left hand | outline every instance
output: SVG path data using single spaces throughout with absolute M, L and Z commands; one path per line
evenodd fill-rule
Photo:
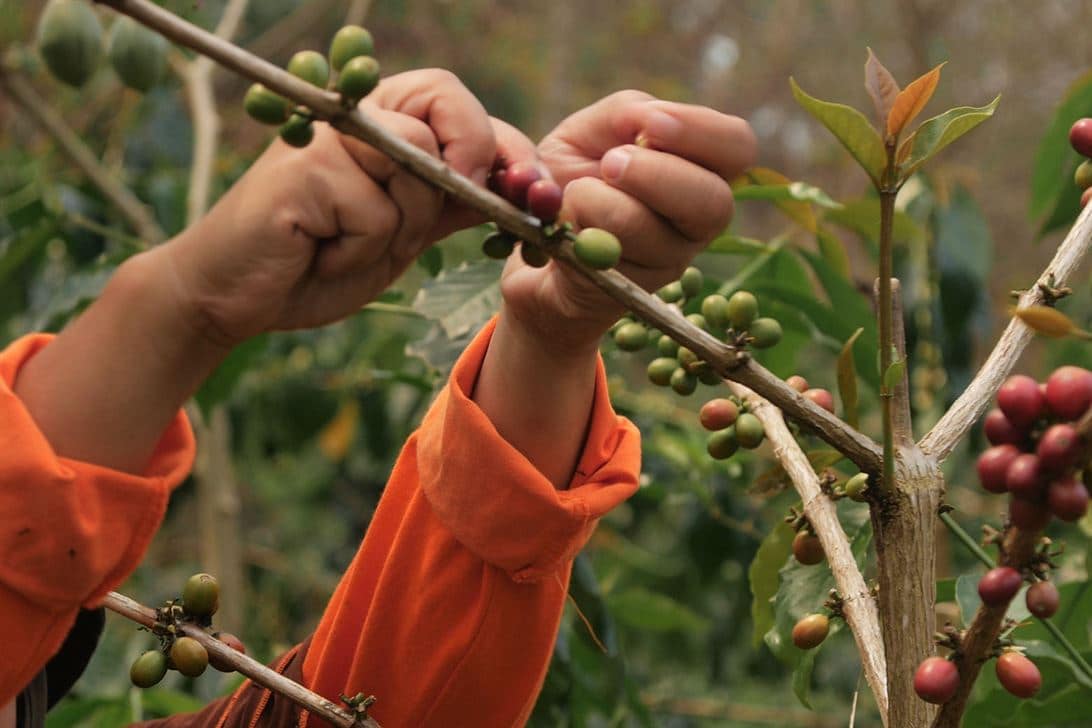
M 547 171 L 565 190 L 561 219 L 581 227 L 600 227 L 615 233 L 623 244 L 623 257 L 617 269 L 650 291 L 678 277 L 688 264 L 731 221 L 734 205 L 728 182 L 753 164 L 757 155 L 755 136 L 745 120 L 704 107 L 663 101 L 638 91 L 620 91 L 568 117 L 538 144 L 538 153 Z M 526 332 L 560 352 L 584 353 L 596 349 L 600 338 L 623 311 L 622 307 L 582 276 L 553 262 L 539 270 L 526 265 L 517 253 L 510 257 L 501 280 L 506 309 Z M 639 136 L 648 146 L 636 145 Z

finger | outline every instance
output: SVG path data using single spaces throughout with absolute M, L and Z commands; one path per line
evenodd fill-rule
M 436 136 L 426 123 L 412 116 L 376 107 L 367 109 L 367 113 L 390 132 L 402 138 L 435 157 L 440 157 L 440 148 Z M 372 146 L 354 137 L 346 135 L 337 135 L 342 145 L 356 162 L 372 179 L 381 184 L 385 184 L 403 169 L 400 165 L 384 153 Z
M 398 74 L 384 80 L 362 103 L 379 108 L 401 112 L 425 122 L 431 128 L 443 151 L 442 158 L 456 171 L 471 178 L 480 185 L 484 185 L 496 153 L 496 142 L 489 116 L 477 98 L 449 71 L 437 69 L 425 69 Z
M 600 172 L 604 180 L 633 197 L 667 220 L 686 238 L 693 241 L 708 241 L 721 232 L 730 222 L 734 207 L 731 189 L 726 181 L 712 171 L 674 155 L 633 145 L 624 145 L 608 151 L 600 162 Z

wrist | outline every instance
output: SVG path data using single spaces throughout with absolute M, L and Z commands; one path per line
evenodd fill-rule
M 597 362 L 601 335 L 597 329 L 589 329 L 582 323 L 575 325 L 560 318 L 543 327 L 520 316 L 517 310 L 505 303 L 500 310 L 494 341 L 499 337 L 506 342 L 506 347 L 519 354 L 519 358 L 527 363 L 565 370 L 593 368 Z

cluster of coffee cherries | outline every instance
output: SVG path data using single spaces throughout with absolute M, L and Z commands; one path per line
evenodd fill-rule
M 236 651 L 245 654 L 245 647 L 239 638 L 229 632 L 211 632 L 211 619 L 218 609 L 220 592 L 218 581 L 210 574 L 200 573 L 192 576 L 186 581 L 181 599 L 167 601 L 157 612 L 157 623 L 154 630 L 160 640 L 160 649 L 149 650 L 140 655 L 131 665 L 130 678 L 133 685 L 142 688 L 150 688 L 161 681 L 170 668 L 188 677 L 199 677 L 209 665 L 222 672 L 231 672 L 234 668 L 211 656 L 202 644 L 192 637 L 179 634 L 179 626 L 184 623 L 191 623 L 203 627 L 215 638 Z
M 1071 145 L 1077 153 L 1087 158 L 1092 158 L 1092 118 L 1082 118 L 1075 122 L 1070 129 L 1069 138 Z M 1079 207 L 1084 208 L 1092 197 L 1092 159 L 1085 159 L 1078 167 L 1075 173 L 1075 182 L 1082 191 Z
M 327 56 L 313 50 L 304 50 L 293 55 L 286 68 L 289 73 L 319 88 L 339 91 L 346 107 L 353 107 L 379 84 L 380 66 L 373 56 L 374 50 L 373 38 L 365 28 L 353 24 L 341 28 L 332 39 Z M 305 107 L 296 107 L 287 99 L 273 92 L 260 83 L 254 83 L 247 92 L 244 101 L 244 108 L 250 116 L 261 123 L 280 126 L 280 136 L 287 143 L 296 147 L 305 147 L 313 140 L 312 113 Z

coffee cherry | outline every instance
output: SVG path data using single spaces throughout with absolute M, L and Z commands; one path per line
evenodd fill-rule
M 1020 451 L 1013 445 L 1008 444 L 994 446 L 988 449 L 979 456 L 976 465 L 978 476 L 983 488 L 991 493 L 1003 493 L 1008 491 L 1006 482 L 1007 472 L 1013 461 L 1020 455 Z
M 1036 453 L 1039 458 L 1041 466 L 1045 472 L 1052 473 L 1062 472 L 1072 467 L 1077 461 L 1081 453 L 1083 443 L 1075 427 L 1069 424 L 1056 424 L 1047 429 L 1040 439 Z
M 183 636 L 175 639 L 170 649 L 170 660 L 176 670 L 188 677 L 198 677 L 204 672 L 208 665 L 208 654 L 204 647 L 195 639 Z
M 82 86 L 94 73 L 100 61 L 102 49 L 102 28 L 98 16 L 88 3 L 78 0 L 50 0 L 41 14 L 37 30 L 37 46 L 39 52 L 52 74 L 64 83 L 76 87 Z
M 1047 503 L 1051 512 L 1056 517 L 1065 522 L 1074 522 L 1081 519 L 1088 510 L 1089 502 L 1089 494 L 1082 482 L 1071 476 L 1068 476 L 1050 484 L 1047 494 Z
M 245 645 L 238 637 L 231 633 L 227 632 L 217 632 L 212 635 L 218 640 L 237 652 L 246 655 L 246 650 Z M 227 663 L 221 661 L 210 654 L 209 657 L 209 664 L 215 669 L 222 672 L 231 672 L 235 670 Z
M 868 486 L 868 475 L 865 473 L 859 473 L 848 479 L 844 487 L 844 491 L 847 497 L 856 502 L 862 502 L 866 501 L 866 493 Z
M 1038 531 L 1044 528 L 1050 522 L 1052 515 L 1046 503 L 1037 499 L 1029 499 L 1017 497 L 1012 497 L 1009 503 L 1009 519 L 1012 524 L 1021 530 L 1030 531 Z
M 1074 175 L 1074 183 L 1083 191 L 1092 188 L 1092 160 L 1084 160 L 1077 168 Z
M 799 375 L 793 375 L 785 380 L 786 384 L 798 392 L 803 393 L 809 390 L 809 383 L 805 378 Z
M 813 649 L 823 642 L 829 633 L 829 618 L 823 614 L 811 614 L 800 619 L 794 626 L 792 630 L 792 640 L 795 646 L 801 649 Z
M 1000 606 L 1008 603 L 1020 589 L 1023 579 L 1019 571 L 1011 567 L 1003 566 L 991 569 L 985 573 L 978 583 L 978 592 L 983 603 L 989 606 Z
M 915 672 L 914 679 L 914 690 L 922 700 L 934 704 L 942 704 L 948 702 L 955 694 L 958 689 L 960 678 L 957 667 L 950 661 L 937 655 L 924 659 Z
M 986 416 L 984 423 L 984 432 L 987 439 L 992 445 L 1012 444 L 1019 447 L 1027 440 L 1027 432 L 1013 425 L 1000 409 L 993 409 Z
M 721 430 L 735 424 L 740 414 L 738 406 L 732 400 L 724 398 L 719 398 L 708 401 L 701 409 L 699 415 L 700 422 L 705 429 L 712 431 Z
M 802 530 L 796 534 L 792 543 L 792 552 L 796 560 L 803 565 L 815 565 L 820 563 L 825 560 L 825 554 L 820 541 L 817 536 L 806 530 Z
M 708 322 L 702 314 L 696 313 L 685 316 L 686 320 L 696 327 L 703 330 L 708 330 Z
M 186 613 L 196 617 L 205 618 L 211 617 L 218 610 L 219 602 L 219 587 L 217 579 L 211 575 L 204 573 L 198 573 L 188 578 L 183 591 L 183 608 Z
M 1086 157 L 1092 157 L 1092 118 L 1082 118 L 1075 122 L 1072 126 L 1069 133 L 1069 140 L 1074 150 L 1079 154 Z
M 676 359 L 680 367 L 688 371 L 697 365 L 700 361 L 696 353 L 686 347 L 680 347 L 676 355 Z
M 671 377 L 678 365 L 676 360 L 671 357 L 662 357 L 653 360 L 647 367 L 647 376 L 652 383 L 661 386 L 669 386 Z
M 164 37 L 126 16 L 118 18 L 112 25 L 108 42 L 108 57 L 114 70 L 125 85 L 140 92 L 147 92 L 160 80 L 166 68 L 167 41 Z
M 133 685 L 140 688 L 149 688 L 159 683 L 167 672 L 167 657 L 160 650 L 151 650 L 143 653 L 132 664 L 130 670 L 130 678 Z
M 697 384 L 697 376 L 680 367 L 673 372 L 670 381 L 670 385 L 675 392 L 683 396 L 687 396 L 691 394 L 696 390 Z
M 622 247 L 617 237 L 608 231 L 597 228 L 585 228 L 578 233 L 574 242 L 573 248 L 576 255 L 583 263 L 596 270 L 603 270 L 615 267 L 621 258 Z
M 713 331 L 721 331 L 727 328 L 728 324 L 728 310 L 729 306 L 728 301 L 724 296 L 717 294 L 713 294 L 703 299 L 701 305 L 701 313 Z
M 280 128 L 279 133 L 282 140 L 291 146 L 299 148 L 306 147 L 313 140 L 314 132 L 311 119 L 298 113 L 293 113 L 287 122 Z
M 562 206 L 563 194 L 561 187 L 553 180 L 541 179 L 532 183 L 527 190 L 527 201 L 529 212 L 544 223 L 553 223 L 557 218 Z
M 529 266 L 533 268 L 542 268 L 549 264 L 550 257 L 543 247 L 532 243 L 523 242 L 520 246 L 520 252 L 522 260 Z
M 656 293 L 659 298 L 667 303 L 676 303 L 682 300 L 685 296 L 680 281 L 673 281 L 660 288 Z
M 811 401 L 818 406 L 833 414 L 835 410 L 835 405 L 833 396 L 831 392 L 825 389 L 819 388 L 805 390 L 802 394 L 803 397 Z
M 1060 602 L 1060 593 L 1052 581 L 1040 581 L 1031 585 L 1026 592 L 1025 600 L 1028 611 L 1035 616 L 1044 619 L 1050 618 L 1057 612 Z
M 776 319 L 766 317 L 753 320 L 748 329 L 751 339 L 749 343 L 755 348 L 762 349 L 771 347 L 779 343 L 782 337 L 782 328 L 780 324 Z
M 319 88 L 325 88 L 329 80 L 330 69 L 326 59 L 323 55 L 313 50 L 302 50 L 293 55 L 287 66 L 287 71 L 293 75 Z
M 679 280 L 684 296 L 688 298 L 694 297 L 700 294 L 703 286 L 704 280 L 701 270 L 694 266 L 690 266 L 684 271 Z
M 1024 429 L 1029 427 L 1044 414 L 1046 402 L 1044 395 L 1040 390 L 1038 382 L 1025 375 L 1016 375 L 1009 378 L 1001 387 L 997 395 L 997 401 L 1001 410 L 1016 427 Z
M 244 108 L 248 115 L 260 123 L 272 125 L 278 125 L 287 121 L 291 115 L 292 107 L 287 99 L 271 91 L 259 83 L 254 83 L 248 90 L 244 98 Z
M 733 427 L 728 427 L 711 434 L 707 441 L 707 451 L 712 458 L 720 460 L 730 458 L 738 449 L 739 445 L 735 428 Z
M 666 357 L 675 357 L 679 351 L 680 345 L 669 336 L 665 335 L 662 335 L 657 342 L 657 350 L 660 355 Z
M 640 323 L 633 322 L 627 324 L 616 331 L 614 335 L 614 340 L 617 346 L 624 351 L 638 351 L 643 348 L 647 343 L 648 336 L 646 327 Z
M 1062 366 L 1053 372 L 1047 379 L 1045 396 L 1048 407 L 1054 414 L 1063 419 L 1070 420 L 1079 419 L 1092 404 L 1092 371 L 1076 366 Z
M 502 231 L 498 231 L 490 234 L 483 240 L 482 247 L 483 253 L 488 257 L 495 259 L 505 259 L 510 256 L 514 249 L 517 239 L 510 234 Z
M 697 376 L 700 383 L 709 386 L 715 386 L 723 383 L 723 379 L 707 362 L 702 362 L 693 372 Z
M 1014 651 L 1009 651 L 1001 655 L 997 660 L 996 669 L 997 678 L 1004 688 L 1014 696 L 1025 699 L 1033 697 L 1040 689 L 1042 681 L 1041 674 L 1033 662 L 1023 655 Z
M 339 29 L 332 39 L 329 51 L 329 58 L 330 66 L 336 71 L 341 71 L 348 61 L 357 57 L 374 55 L 374 41 L 369 31 L 359 25 L 348 25 Z
M 341 70 L 337 83 L 337 90 L 348 100 L 354 104 L 372 92 L 380 82 L 380 63 L 374 58 L 368 55 L 351 58 Z
M 753 449 L 758 447 L 763 442 L 765 434 L 763 424 L 755 415 L 748 413 L 744 413 L 739 415 L 735 425 L 737 437 L 741 446 L 748 449 Z
M 532 184 L 543 177 L 539 169 L 533 162 L 520 162 L 507 167 L 504 183 L 504 196 L 514 205 L 522 209 L 527 207 L 527 191 Z
M 1041 490 L 1044 482 L 1039 458 L 1035 455 L 1029 454 L 1020 454 L 1014 458 L 1006 471 L 1005 483 L 1007 490 L 1018 496 L 1027 498 L 1036 497 L 1041 494 Z
M 741 331 L 748 329 L 758 313 L 758 302 L 754 295 L 746 291 L 736 291 L 728 300 L 729 306 L 727 311 L 729 322 L 734 329 Z

